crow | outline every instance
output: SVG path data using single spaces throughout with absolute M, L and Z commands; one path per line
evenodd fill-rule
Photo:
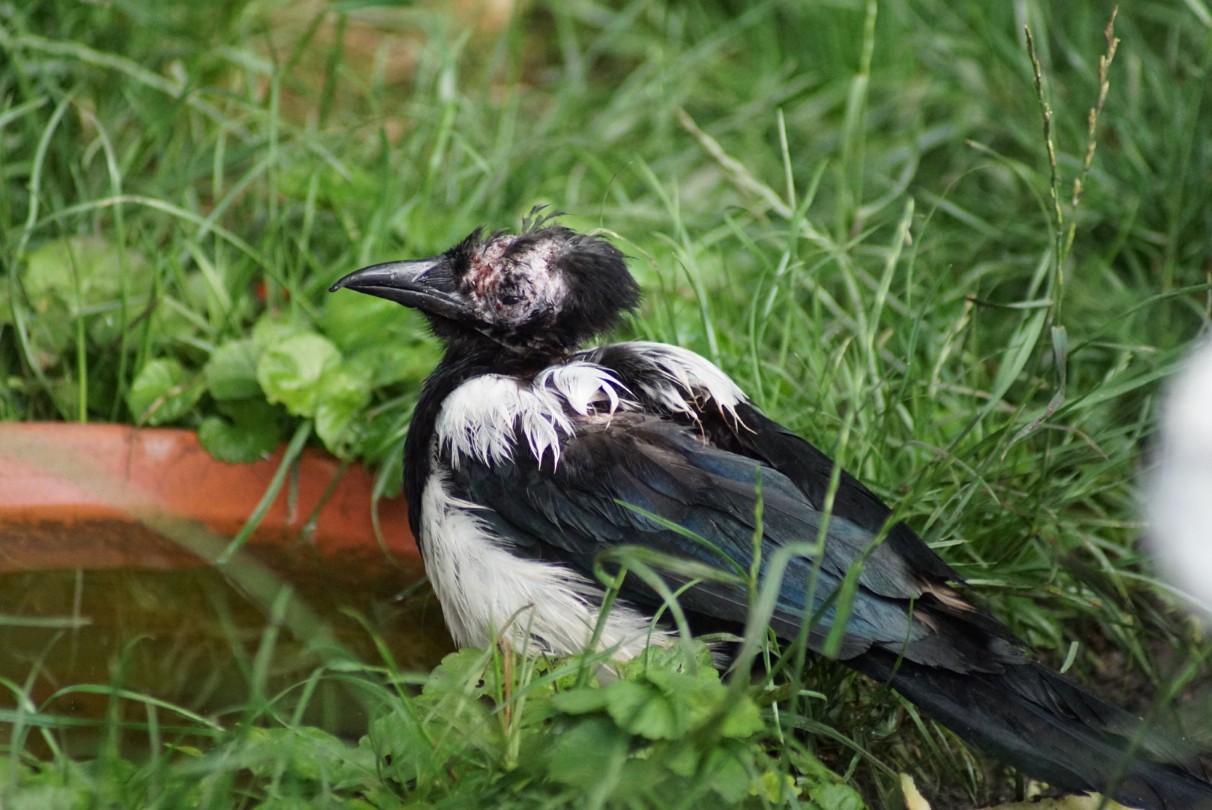
M 639 304 L 640 293 L 620 251 L 602 236 L 577 232 L 537 213 L 516 233 L 478 229 L 439 256 L 361 268 L 332 284 L 421 310 L 446 351 L 422 388 L 405 443 L 404 486 L 413 530 L 452 637 L 459 646 L 486 646 L 499 636 L 531 654 L 569 655 L 594 644 L 618 661 L 635 656 L 649 643 L 668 643 L 670 632 L 653 626 L 662 599 L 638 577 L 626 576 L 618 601 L 602 616 L 603 589 L 594 578 L 595 562 L 608 550 L 637 545 L 720 572 L 720 576 L 691 578 L 670 568 L 668 578 L 686 615 L 719 624 L 743 626 L 752 600 L 746 578 L 780 576 L 770 628 L 779 639 L 807 638 L 807 645 L 891 686 L 965 740 L 1036 778 L 1070 791 L 1101 791 L 1128 805 L 1154 810 L 1212 809 L 1212 785 L 1173 761 L 1164 742 L 1140 744 L 1137 719 L 1038 663 L 1028 646 L 952 586 L 963 581 L 906 523 L 891 521 L 888 505 L 816 447 L 764 415 L 723 371 L 688 349 L 645 340 L 584 347 Z M 841 610 L 839 595 L 849 576 L 849 610 Z M 771 565 L 779 549 L 788 549 L 786 567 Z

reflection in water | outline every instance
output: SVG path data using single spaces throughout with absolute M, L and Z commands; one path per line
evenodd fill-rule
M 0 676 L 9 686 L 0 693 L 1 734 L 9 734 L 23 704 L 18 689 L 29 697 L 24 706 L 40 712 L 36 725 L 58 727 L 53 740 L 82 756 L 96 749 L 102 732 L 97 721 L 118 712 L 132 727 L 154 725 L 158 735 L 182 724 L 172 711 L 149 710 L 145 702 L 113 699 L 115 687 L 159 699 L 227 725 L 258 711 L 313 725 L 350 738 L 365 731 L 367 690 L 358 688 L 356 678 L 334 675 L 350 659 L 385 667 L 384 650 L 400 672 L 428 672 L 451 647 L 429 587 L 415 585 L 419 571 L 392 567 L 381 557 L 335 563 L 297 548 L 268 561 L 265 548 L 257 555 L 274 573 L 254 579 L 226 576 L 214 567 L 175 571 L 131 569 L 100 571 L 49 571 L 0 574 Z M 26 740 L 35 754 L 47 744 L 32 732 Z M 139 733 L 123 735 L 125 745 L 138 745 Z

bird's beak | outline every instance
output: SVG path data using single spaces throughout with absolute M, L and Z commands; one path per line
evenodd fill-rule
M 378 264 L 357 270 L 340 279 L 329 288 L 331 293 L 341 289 L 349 289 L 393 301 L 435 315 L 460 321 L 473 316 L 467 301 L 459 294 L 457 284 L 449 261 L 446 257 L 440 256 L 421 260 L 390 262 Z

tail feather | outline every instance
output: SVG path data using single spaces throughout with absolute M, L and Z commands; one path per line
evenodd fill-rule
M 1126 712 L 1095 697 L 1058 674 L 1034 662 L 1004 665 L 999 672 L 956 672 L 900 659 L 885 650 L 874 649 L 846 662 L 867 675 L 887 683 L 967 741 L 1043 781 L 1065 790 L 1101 792 L 1128 806 L 1148 810 L 1212 810 L 1212 786 L 1175 761 L 1182 756 L 1175 746 L 1156 738 L 1134 740 L 1140 722 Z

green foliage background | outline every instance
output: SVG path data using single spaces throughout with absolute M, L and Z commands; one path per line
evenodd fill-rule
M 378 467 L 382 492 L 398 489 L 401 442 L 419 383 L 437 358 L 420 320 L 384 302 L 324 292 L 338 276 L 372 261 L 433 255 L 477 226 L 510 227 L 539 202 L 567 212 L 570 226 L 608 229 L 649 294 L 626 335 L 681 343 L 720 363 L 772 415 L 828 450 L 888 498 L 1046 658 L 1128 701 L 1122 670 L 1163 708 L 1209 675 L 1206 641 L 1176 613 L 1143 557 L 1134 487 L 1151 433 L 1159 388 L 1208 321 L 1212 264 L 1212 15 L 1205 0 L 1145 0 L 1118 11 L 1114 60 L 1102 70 L 1110 3 L 943 3 L 938 0 L 531 2 L 495 23 L 486 3 L 160 3 L 37 0 L 0 6 L 0 418 L 190 425 L 220 458 L 252 460 L 303 430 L 333 453 Z M 978 798 L 1000 793 L 1006 781 L 913 711 L 825 663 L 814 663 L 773 699 L 760 701 L 768 727 L 746 758 L 747 802 L 806 804 L 813 752 L 877 797 L 894 794 L 898 769 Z M 381 804 L 407 800 L 415 786 L 367 752 L 272 713 L 255 713 L 236 731 L 207 729 L 220 740 L 203 753 L 183 744 L 146 765 L 113 756 L 88 766 L 50 755 L 30 766 L 15 735 L 6 784 L 108 795 L 168 803 L 178 773 L 221 773 L 196 803 L 320 801 Z M 524 798 L 564 770 L 518 770 L 520 751 L 485 758 L 486 783 Z M 621 796 L 589 769 L 562 795 L 641 806 L 658 795 Z M 608 750 L 635 729 L 594 718 L 575 733 Z M 376 691 L 377 729 L 395 712 L 416 713 L 411 691 Z M 295 764 L 335 747 L 362 771 L 311 772 Z M 1210 708 L 1197 688 L 1183 712 L 1197 730 Z M 686 775 L 677 751 L 633 757 Z M 1029 24 L 1038 54 L 1041 89 L 1022 35 Z M 814 734 L 778 737 L 776 720 Z

